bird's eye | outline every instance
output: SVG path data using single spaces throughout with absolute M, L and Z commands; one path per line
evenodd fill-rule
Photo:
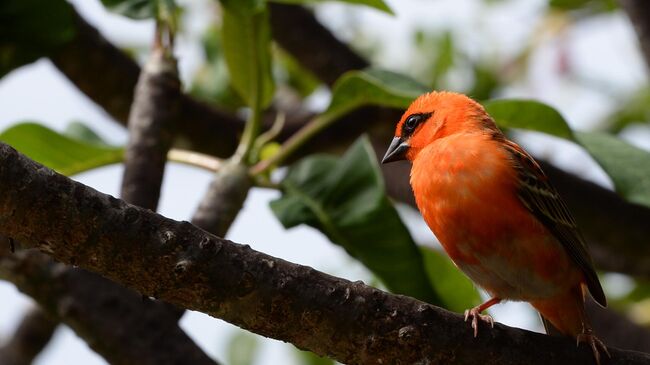
M 417 114 L 409 116 L 405 121 L 404 124 L 404 131 L 408 134 L 412 133 L 416 128 L 421 121 L 422 119 L 422 115 L 418 114 Z
M 409 129 L 414 129 L 417 125 L 419 122 L 421 118 L 421 116 L 417 115 L 412 115 L 414 116 L 410 116 L 406 121 L 406 127 Z
M 424 122 L 430 118 L 433 112 L 428 113 L 420 113 L 409 115 L 404 122 L 402 128 L 402 135 L 409 135 L 413 133 L 420 123 Z

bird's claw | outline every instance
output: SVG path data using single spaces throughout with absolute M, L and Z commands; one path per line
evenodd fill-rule
M 611 356 L 607 348 L 604 343 L 593 334 L 591 330 L 586 330 L 577 336 L 577 347 L 581 343 L 585 343 L 591 347 L 597 365 L 600 365 L 600 356 L 601 352 L 605 353 L 609 359 Z
M 481 314 L 478 307 L 476 307 L 471 309 L 467 309 L 464 313 L 465 321 L 466 323 L 471 316 L 471 326 L 474 331 L 474 337 L 476 338 L 478 334 L 478 321 L 480 320 L 490 325 L 492 329 L 494 326 L 494 319 L 489 315 L 485 314 Z

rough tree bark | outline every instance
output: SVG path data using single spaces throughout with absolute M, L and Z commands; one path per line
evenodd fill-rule
M 167 364 L 172 365 L 196 364 L 207 365 L 216 365 L 177 325 L 177 319 L 169 313 L 168 306 L 163 303 L 151 301 L 142 301 L 141 296 L 133 290 L 126 289 L 98 275 L 79 269 L 72 268 L 53 261 L 46 255 L 34 250 L 22 250 L 12 255 L 7 249 L 6 239 L 2 239 L 0 250 L 0 278 L 13 282 L 19 289 L 35 299 L 44 310 L 54 319 L 67 325 L 86 341 L 88 345 L 109 362 L 116 365 L 130 365 L 134 364 L 151 365 Z M 42 347 L 30 339 L 36 355 Z M 42 345 L 48 342 L 43 340 Z
M 220 237 L 224 237 L 231 225 L 242 208 L 248 194 L 253 184 L 253 182 L 248 173 L 248 167 L 242 164 L 232 162 L 228 161 L 217 171 L 191 221 L 194 225 Z
M 181 307 L 201 311 L 263 335 L 290 342 L 301 348 L 351 364 L 385 363 L 398 364 L 427 363 L 468 364 L 480 361 L 485 364 L 593 364 L 589 349 L 576 350 L 573 340 L 551 337 L 498 325 L 493 330 L 483 329 L 479 338 L 473 338 L 471 330 L 457 315 L 407 297 L 392 295 L 359 283 L 353 283 L 321 273 L 311 268 L 290 263 L 252 250 L 249 246 L 236 244 L 209 234 L 186 222 L 177 222 L 93 190 L 30 160 L 5 144 L 0 144 L 0 232 L 26 245 L 32 244 L 61 262 L 93 271 L 146 295 L 157 297 Z M 612 364 L 640 364 L 650 362 L 650 355 L 612 349 Z M 42 222 L 49 222 L 49 230 L 42 230 Z

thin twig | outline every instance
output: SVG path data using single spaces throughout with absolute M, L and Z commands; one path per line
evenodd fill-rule
M 171 149 L 167 155 L 167 159 L 170 161 L 191 165 L 197 167 L 214 172 L 215 172 L 223 165 L 223 160 L 217 158 L 212 156 L 200 153 L 187 150 L 177 149 Z

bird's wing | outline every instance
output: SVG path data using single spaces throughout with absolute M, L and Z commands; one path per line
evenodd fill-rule
M 587 251 L 584 239 L 578 230 L 574 219 L 557 191 L 550 183 L 547 177 L 534 159 L 514 142 L 504 139 L 504 146 L 512 157 L 520 180 L 519 197 L 525 207 L 534 214 L 564 247 L 569 255 L 583 272 L 587 286 L 593 298 L 602 306 L 606 306 L 606 298 L 596 273 L 590 256 Z

